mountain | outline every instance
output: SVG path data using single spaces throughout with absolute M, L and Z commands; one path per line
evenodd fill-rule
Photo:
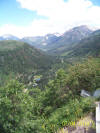
M 6 35 L 0 36 L 0 40 L 19 40 L 19 38 L 15 36 L 8 34 L 4 34 Z
M 36 48 L 40 49 L 47 52 L 50 55 L 55 55 L 66 56 L 70 50 L 71 49 L 79 43 L 82 39 L 86 38 L 91 34 L 92 34 L 93 30 L 92 32 L 87 26 L 83 25 L 82 26 L 74 27 L 74 28 L 70 30 L 65 32 L 64 34 L 60 35 L 59 33 L 49 34 L 48 34 L 44 36 L 29 37 L 25 37 L 21 39 L 18 38 L 12 35 L 5 35 L 0 37 L 0 40 L 19 40 L 21 42 L 25 42 Z M 96 33 L 97 35 L 97 32 Z
M 82 39 L 86 37 L 91 33 L 93 32 L 87 27 L 88 26 L 83 25 L 82 26 L 76 27 L 70 30 L 65 32 L 64 34 L 60 35 L 59 33 L 49 34 L 48 34 L 44 36 L 29 37 L 25 37 L 21 39 L 21 41 L 26 42 L 30 44 L 35 47 L 44 51 L 46 51 L 50 54 L 60 55 L 60 54 L 64 53 L 64 51 L 70 47 L 71 47 L 76 43 L 80 41 Z
M 50 64 L 52 59 L 51 58 L 50 56 L 49 56 L 43 52 L 26 43 L 18 41 L 6 40 L 8 41 L 0 41 L 0 67 L 3 67 L 2 68 L 2 69 L 0 68 L 1 71 L 2 70 L 8 70 L 8 69 L 12 71 L 18 72 L 22 72 L 26 70 L 30 70 L 35 69 L 45 68 L 49 67 Z
M 38 36 L 34 37 L 25 37 L 20 40 L 29 44 L 38 48 L 38 45 L 40 45 L 43 38 L 43 36 Z
M 35 47 L 36 48 L 40 49 L 44 51 L 48 52 L 48 54 L 55 55 L 60 55 L 64 54 L 65 55 L 67 50 L 68 51 L 71 48 L 81 40 L 84 38 L 89 36 L 92 32 L 87 26 L 83 25 L 82 26 L 76 27 L 70 30 L 65 32 L 64 34 L 60 35 L 59 33 L 49 34 L 48 34 L 44 36 L 27 37 L 25 37 L 21 39 L 18 38 L 12 35 L 5 35 L 0 37 L 0 40 L 18 40 L 22 42 L 25 42 Z
M 96 30 L 98 31 L 93 31 L 95 32 L 91 33 L 89 37 L 83 39 L 76 45 L 68 51 L 67 57 L 74 57 L 77 56 L 75 57 L 79 56 L 82 57 L 80 56 L 84 57 L 82 56 L 86 57 L 84 56 L 97 56 L 95 57 L 100 56 L 100 30 Z
M 21 41 L 26 42 L 35 47 L 42 50 L 47 51 L 48 46 L 54 43 L 58 40 L 59 40 L 60 37 L 58 36 L 60 36 L 59 33 L 54 33 L 56 34 L 48 34 L 44 36 L 28 37 L 25 37 L 21 39 Z
M 89 36 L 92 32 L 87 26 L 83 25 L 83 26 L 76 27 L 66 32 L 61 36 L 59 40 L 57 40 L 54 44 L 53 42 L 50 46 L 49 44 L 48 50 L 48 53 L 58 55 L 60 55 L 66 51 L 70 48 L 72 47 L 77 43 L 84 38 Z
M 18 41 L 12 40 L 14 41 L 10 40 L 5 40 L 7 41 L 0 41 L 0 79 L 2 78 L 2 74 L 4 77 L 4 75 L 6 76 L 10 74 L 10 73 L 14 73 L 15 75 L 19 73 L 20 74 L 25 74 L 34 72 L 36 73 L 40 72 L 39 75 L 42 71 L 44 73 L 49 70 L 51 66 L 53 62 L 53 61 L 52 57 L 49 56 L 43 52 L 26 43 Z

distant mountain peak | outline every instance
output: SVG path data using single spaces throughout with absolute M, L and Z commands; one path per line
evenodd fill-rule
M 13 35 L 9 34 L 5 34 L 1 36 L 0 35 L 0 40 L 19 40 L 19 38 Z
M 88 28 L 88 26 L 84 25 L 80 25 L 82 26 L 78 26 L 71 29 L 67 31 L 62 35 L 61 34 L 61 38 L 55 42 L 52 46 L 52 47 L 49 48 L 49 53 L 51 54 L 53 54 L 58 55 L 56 54 L 60 55 L 67 51 L 68 49 L 72 47 L 77 43 L 84 38 L 88 37 L 93 31 Z
M 76 28 L 88 28 L 88 26 L 86 25 L 82 25 L 75 27 Z
M 91 29 L 89 29 L 87 25 L 80 25 L 82 26 L 78 26 L 71 29 L 67 31 L 62 35 L 65 36 L 70 36 L 68 35 L 73 36 L 77 36 L 75 35 L 80 36 L 81 34 L 82 38 L 87 36 L 88 35 L 93 32 Z
M 87 25 L 80 25 L 82 26 L 78 26 L 71 29 L 65 32 L 72 31 L 80 31 L 78 30 L 83 31 L 87 31 L 85 32 L 89 31 L 92 32 L 92 28 L 91 30 Z
M 53 34 L 58 37 L 62 35 L 61 34 L 56 32 L 56 33 Z

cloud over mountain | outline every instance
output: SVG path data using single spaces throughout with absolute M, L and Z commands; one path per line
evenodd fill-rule
M 100 12 L 100 7 L 95 5 L 89 0 L 67 0 L 66 2 L 63 0 L 18 0 L 16 1 L 20 3 L 20 8 L 24 8 L 28 10 L 36 11 L 38 15 L 45 16 L 42 18 L 41 16 L 41 19 L 34 19 L 30 24 L 25 27 L 22 27 L 14 25 L 5 25 L 0 28 L 1 32 L 3 32 L 4 35 L 5 29 L 6 26 L 6 31 L 11 33 L 10 29 L 12 29 L 14 31 L 14 35 L 21 36 L 41 35 L 43 35 L 49 33 L 58 32 L 62 33 L 70 28 L 81 25 L 87 25 L 100 27 L 100 15 L 97 14 Z M 45 19 L 43 18 L 46 17 Z

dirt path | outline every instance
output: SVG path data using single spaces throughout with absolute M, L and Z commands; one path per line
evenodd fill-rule
M 70 126 L 66 128 L 61 129 L 58 133 L 96 133 L 95 125 L 95 121 L 91 115 L 89 115 L 80 120 L 76 123 L 74 122 L 75 123 L 70 123 L 71 126 Z

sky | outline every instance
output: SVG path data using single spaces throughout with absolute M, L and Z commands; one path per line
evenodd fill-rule
M 0 0 L 0 36 L 6 34 L 11 34 L 21 38 L 27 36 L 40 36 L 44 35 L 48 33 L 54 33 L 58 32 L 62 34 L 64 32 L 76 26 L 84 25 L 88 25 L 90 27 L 96 27 L 100 28 L 100 0 Z

